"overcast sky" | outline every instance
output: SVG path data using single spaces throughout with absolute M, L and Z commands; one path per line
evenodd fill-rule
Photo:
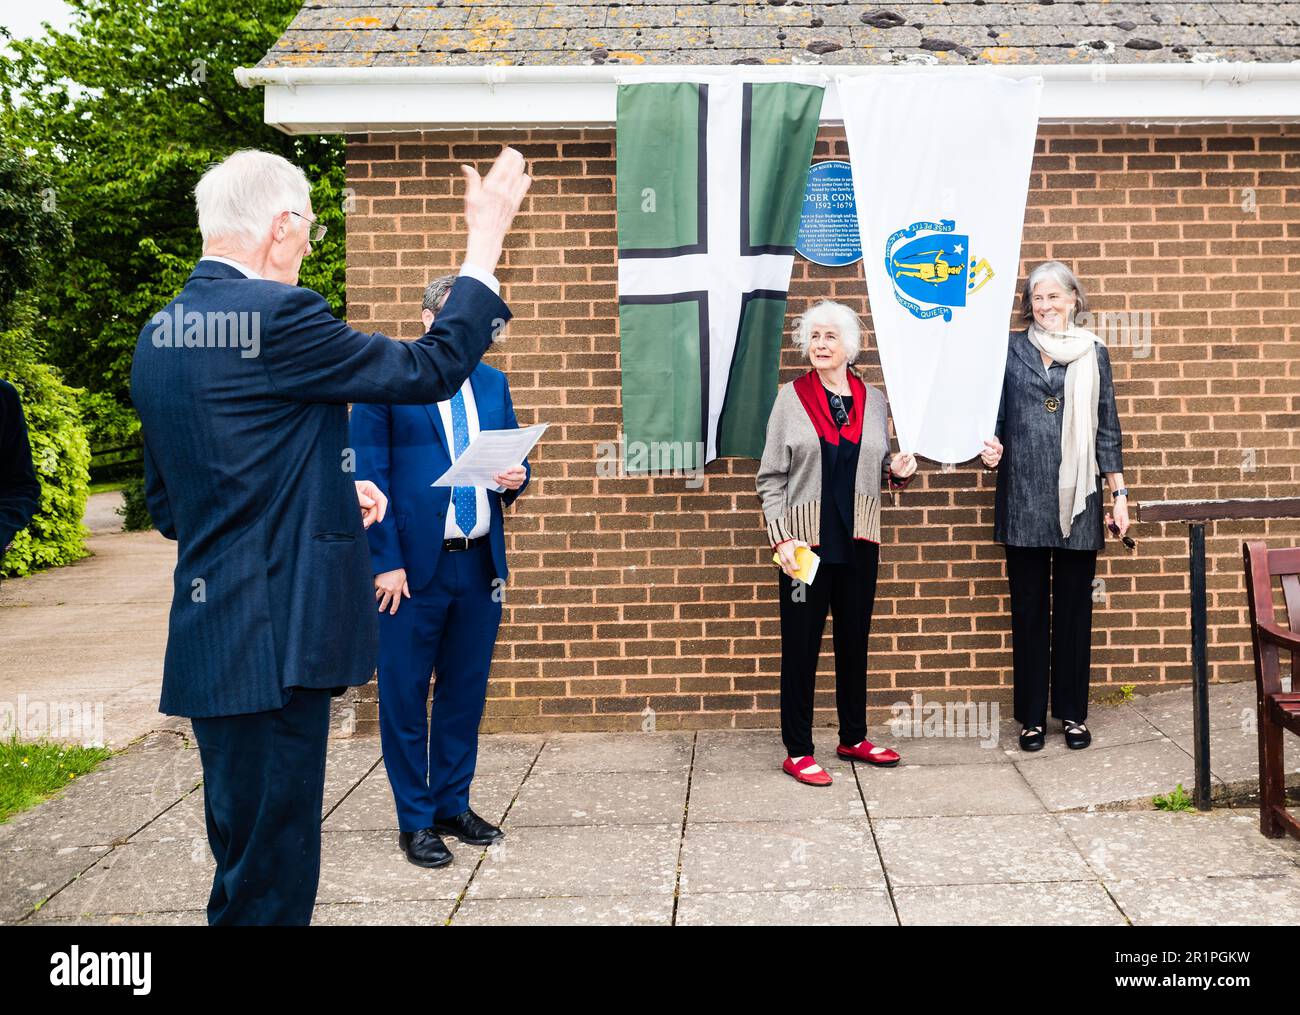
M 16 37 L 20 38 L 43 34 L 41 23 L 47 21 L 57 29 L 66 30 L 72 19 L 72 12 L 62 0 L 10 0 L 0 6 L 0 23 Z

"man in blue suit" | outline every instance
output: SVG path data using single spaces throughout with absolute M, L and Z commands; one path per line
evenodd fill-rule
M 484 179 L 465 166 L 468 239 L 463 266 L 437 324 L 417 341 L 404 342 L 353 330 L 333 316 L 321 295 L 296 286 L 301 261 L 324 230 L 312 216 L 309 184 L 301 170 L 277 155 L 240 151 L 205 172 L 195 191 L 204 253 L 179 295 L 144 326 L 137 343 L 130 386 L 143 429 L 147 504 L 158 529 L 179 542 L 160 711 L 191 718 L 203 768 L 206 827 L 217 868 L 208 905 L 209 923 L 307 924 L 311 917 L 320 869 L 320 829 L 330 696 L 369 680 L 377 657 L 377 624 L 370 594 L 373 573 L 363 528 L 385 517 L 387 501 L 372 483 L 356 481 L 346 417 L 349 401 L 426 403 L 455 393 L 510 315 L 493 276 L 504 238 L 529 184 L 519 152 L 506 148 Z
M 374 482 L 389 498 L 391 509 L 384 520 L 368 529 L 379 619 L 380 644 L 378 674 L 382 750 L 397 809 L 400 849 L 419 867 L 442 867 L 453 859 L 441 836 L 451 835 L 470 845 L 489 845 L 505 834 L 469 808 L 469 790 L 475 769 L 478 734 L 507 575 L 502 509 L 517 498 L 530 478 L 527 463 L 496 475 L 497 488 L 432 486 L 481 430 L 517 428 L 506 375 L 481 361 L 453 397 L 426 406 L 359 404 L 352 409 L 351 431 L 359 475 Z M 429 284 L 423 301 L 422 318 L 426 330 L 443 317 L 455 278 L 448 275 Z M 436 674 L 431 711 L 426 722 L 426 706 L 432 673 Z

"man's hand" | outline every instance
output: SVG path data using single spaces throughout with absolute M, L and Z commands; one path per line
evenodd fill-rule
M 994 436 L 984 441 L 985 448 L 980 454 L 981 459 L 985 467 L 992 469 L 997 467 L 1003 452 L 1003 446 L 998 437 Z
M 386 495 L 371 481 L 356 481 L 355 484 L 361 509 L 363 527 L 368 529 L 374 522 L 381 522 L 385 516 L 388 501 Z
M 526 174 L 523 156 L 515 149 L 507 147 L 500 152 L 486 176 L 481 178 L 472 166 L 462 164 L 460 168 L 465 179 L 465 216 L 468 233 L 465 262 L 490 273 L 494 273 L 505 237 L 531 183 L 530 177 Z
M 905 479 L 914 474 L 917 468 L 917 461 L 914 455 L 910 453 L 900 453 L 893 456 L 890 466 L 891 473 L 899 479 Z
M 375 591 L 376 597 L 379 601 L 378 612 L 388 611 L 391 615 L 396 614 L 402 597 L 410 599 L 410 594 L 405 570 L 401 568 L 375 575 Z
M 526 478 L 526 471 L 523 466 L 514 466 L 493 477 L 494 481 L 508 490 L 518 490 L 523 484 Z

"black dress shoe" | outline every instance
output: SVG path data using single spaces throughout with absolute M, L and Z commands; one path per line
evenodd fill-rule
M 1031 752 L 1043 749 L 1045 742 L 1045 733 L 1043 727 L 1024 727 L 1019 736 L 1019 745 L 1022 751 Z
M 454 836 L 464 843 L 483 846 L 490 845 L 504 838 L 505 833 L 479 816 L 472 809 L 468 809 L 457 817 L 436 819 L 434 825 L 434 830 L 440 834 Z
M 1063 721 L 1064 734 L 1067 747 L 1074 750 L 1087 748 L 1091 742 L 1091 735 L 1083 722 Z
M 452 863 L 453 855 L 433 828 L 426 828 L 412 832 L 399 832 L 399 844 L 410 863 L 427 868 L 439 868 Z

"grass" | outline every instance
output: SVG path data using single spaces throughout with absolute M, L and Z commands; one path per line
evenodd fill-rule
M 7 742 L 0 741 L 0 823 L 7 821 L 12 815 L 38 804 L 70 783 L 76 778 L 89 772 L 114 752 L 105 748 L 90 748 L 37 741 L 19 741 L 15 733 Z
M 1191 812 L 1195 810 L 1192 799 L 1186 792 L 1183 786 L 1180 782 L 1171 793 L 1153 796 L 1153 804 L 1156 809 L 1174 812 L 1178 811 Z
M 126 484 L 122 479 L 117 481 L 108 481 L 91 483 L 88 490 L 88 494 L 95 494 L 122 490 Z

